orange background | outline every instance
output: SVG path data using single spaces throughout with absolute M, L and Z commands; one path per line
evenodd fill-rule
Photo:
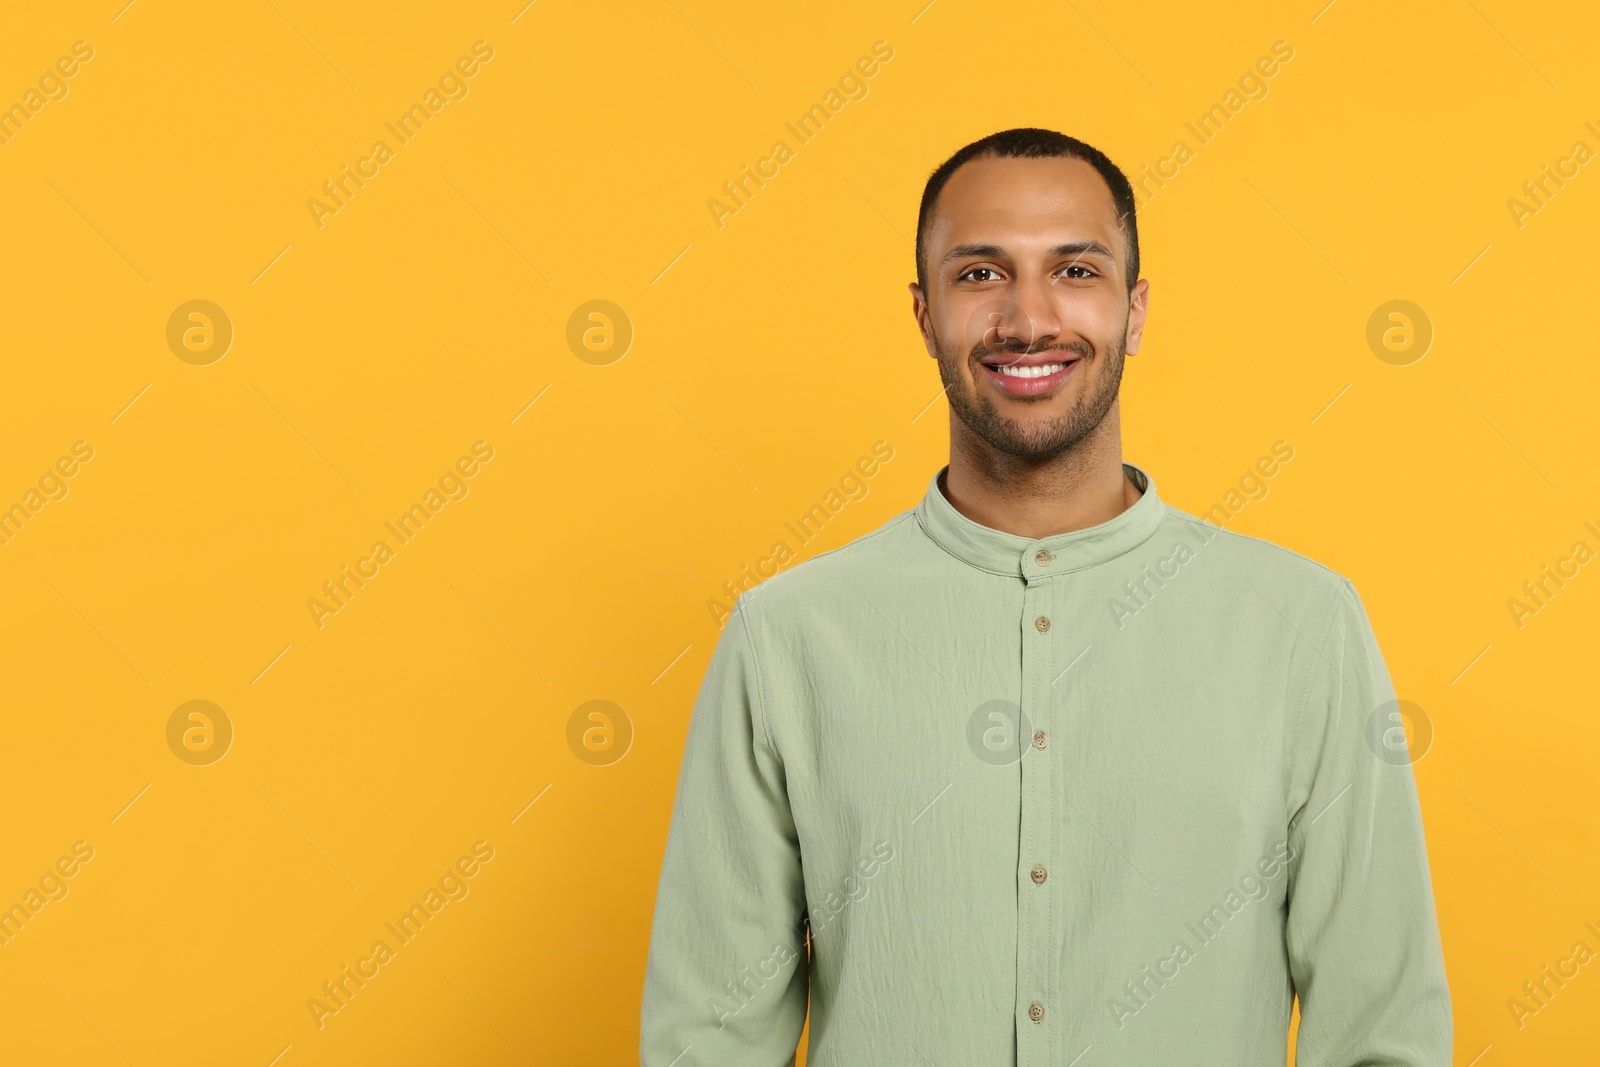
M 0 35 L 0 101 L 26 108 L 0 148 L 5 227 L 0 506 L 25 508 L 0 550 L 5 718 L 0 906 L 53 890 L 0 950 L 0 1061 L 90 1064 L 636 1063 L 639 997 L 657 876 L 690 706 L 719 630 L 710 603 L 782 538 L 804 559 L 870 531 L 915 503 L 947 453 L 947 409 L 908 312 L 916 206 L 927 173 L 964 142 L 1013 125 L 1051 126 L 1100 146 L 1136 180 L 1185 140 L 1193 151 L 1140 212 L 1150 325 L 1124 380 L 1125 451 L 1179 508 L 1206 513 L 1281 439 L 1295 455 L 1226 525 L 1303 552 L 1355 580 L 1400 691 L 1431 723 L 1433 743 L 1416 766 L 1454 998 L 1459 1065 L 1576 1063 L 1600 1037 L 1600 964 L 1591 963 L 1519 1027 L 1506 1003 L 1600 925 L 1594 697 L 1600 565 L 1590 561 L 1519 628 L 1506 603 L 1600 526 L 1589 305 L 1600 183 L 1588 154 L 1535 212 L 1507 205 L 1600 128 L 1592 5 L 1275 5 L 960 4 L 496 3 L 364 8 L 280 0 L 225 5 L 109 0 L 18 8 Z M 894 455 L 807 545 L 785 531 L 881 440 Z M 1382 359 L 1367 341 L 1375 309 L 1410 300 L 1433 329 L 1431 346 Z M 892 53 L 806 144 L 786 130 L 881 40 Z M 1293 51 L 1204 145 L 1185 127 L 1228 95 L 1279 40 Z M 168 346 L 169 318 L 194 299 L 220 307 L 233 339 L 191 351 Z M 385 963 L 358 962 L 440 880 L 457 895 Z M 709 202 L 782 139 L 792 151 L 763 188 L 719 224 Z M 482 40 L 493 55 L 448 89 L 409 142 L 386 131 Z M 381 140 L 394 151 L 334 213 L 306 206 Z M 613 303 L 611 348 L 568 343 L 573 313 L 594 299 Z M 318 1018 L 306 1005 L 349 964 L 377 971 L 340 1010 Z M 370 577 L 320 624 L 307 604 L 350 565 Z M 595 699 L 619 706 L 597 754 L 568 726 Z M 438 512 L 405 544 L 385 528 L 437 487 Z M 79 40 L 93 52 L 72 74 L 27 97 Z M 493 452 L 468 478 L 449 474 L 478 441 Z M 197 699 L 221 710 L 202 723 L 173 713 Z

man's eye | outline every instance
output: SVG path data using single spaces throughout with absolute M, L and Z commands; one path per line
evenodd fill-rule
M 958 281 L 967 279 L 978 273 L 986 273 L 991 275 L 995 274 L 994 269 L 983 267 L 975 267 L 958 276 Z M 972 280 L 976 281 L 987 280 L 982 279 L 972 278 Z
M 1073 264 L 1064 269 L 1066 271 L 1083 271 L 1085 274 L 1073 276 L 1076 277 L 1090 277 L 1097 276 L 1095 271 L 1091 269 L 1078 264 Z

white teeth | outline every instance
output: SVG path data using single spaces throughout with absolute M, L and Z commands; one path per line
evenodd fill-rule
M 1038 366 L 1000 366 L 993 369 L 1004 375 L 1022 378 L 1038 378 L 1054 373 L 1065 367 L 1066 363 L 1051 363 Z

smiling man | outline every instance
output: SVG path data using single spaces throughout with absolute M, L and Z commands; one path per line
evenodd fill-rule
M 1132 188 L 1099 150 L 1053 131 L 1019 128 L 965 146 L 930 176 L 921 203 L 912 312 L 950 400 L 950 462 L 931 476 L 922 500 L 861 539 L 794 566 L 740 596 L 715 648 L 691 716 L 661 872 L 643 990 L 641 1060 L 645 1067 L 792 1065 L 810 1004 L 810 1066 L 1284 1064 L 1292 1005 L 1299 1000 L 1298 1063 L 1320 1067 L 1446 1067 L 1452 1058 L 1451 1010 L 1415 783 L 1389 676 L 1362 602 L 1349 579 L 1293 551 L 1209 525 L 1161 500 L 1150 472 L 1121 458 L 1119 387 L 1126 357 L 1138 352 L 1150 295 L 1140 269 Z

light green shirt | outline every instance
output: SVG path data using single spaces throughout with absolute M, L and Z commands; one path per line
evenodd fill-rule
M 1414 779 L 1388 673 L 1357 591 L 1345 577 L 1288 549 L 1219 528 L 1163 503 L 1146 470 L 1122 465 L 1143 496 L 1113 520 L 1035 540 L 970 521 L 943 496 L 941 468 L 919 504 L 855 541 L 796 565 L 741 594 L 720 635 L 692 712 L 662 867 L 643 991 L 641 1060 L 645 1067 L 776 1067 L 792 1063 L 810 1004 L 809 1067 L 1197 1067 L 1284 1065 L 1292 998 L 1299 995 L 1298 1062 L 1306 1067 L 1450 1065 L 1451 1009 Z

